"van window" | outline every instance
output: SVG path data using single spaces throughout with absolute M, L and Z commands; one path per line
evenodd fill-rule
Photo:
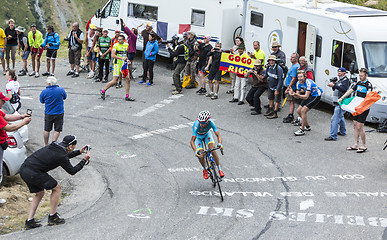
M 349 71 L 352 70 L 352 71 L 357 73 L 358 72 L 358 68 L 355 51 L 354 46 L 354 45 L 336 40 L 333 40 L 332 49 L 332 58 L 331 65 L 339 68 L 342 67 L 347 68 L 345 69 Z
M 322 36 L 318 35 L 316 37 L 316 54 L 315 52 L 316 57 L 321 57 L 322 51 Z
M 191 25 L 203 27 L 205 26 L 205 11 L 192 9 L 191 18 Z
M 114 17 L 118 17 L 119 15 L 120 4 L 120 0 L 111 0 L 105 7 L 102 12 L 102 17 L 105 18 L 109 16 Z
M 158 19 L 158 7 L 140 4 L 130 3 L 128 5 L 128 17 L 142 18 L 144 19 L 157 21 Z
M 251 15 L 250 24 L 256 26 L 257 26 L 262 28 L 263 26 L 263 15 L 262 13 L 254 12 L 256 11 L 251 11 Z
M 365 61 L 365 65 L 366 67 L 369 71 L 369 76 L 371 77 L 375 77 L 386 78 L 387 76 L 387 54 L 386 56 L 387 48 L 387 42 L 363 42 L 363 50 Z

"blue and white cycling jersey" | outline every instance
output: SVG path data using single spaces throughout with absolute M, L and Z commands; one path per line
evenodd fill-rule
M 310 96 L 315 97 L 321 96 L 321 95 L 323 91 L 320 87 L 316 85 L 316 84 L 313 80 L 309 79 L 306 79 L 304 84 L 303 84 L 299 82 L 297 84 L 297 90 L 310 91 Z
M 204 135 L 209 132 L 211 128 L 212 128 L 214 132 L 216 132 L 218 131 L 214 122 L 213 122 L 211 118 L 203 128 L 202 128 L 198 120 L 195 121 L 193 125 L 193 132 L 192 136 L 195 136 L 200 137 Z

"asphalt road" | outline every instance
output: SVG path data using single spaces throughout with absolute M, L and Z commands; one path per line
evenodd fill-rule
M 387 134 L 377 133 L 367 126 L 368 151 L 361 154 L 344 150 L 353 143 L 353 133 L 351 121 L 347 121 L 348 136 L 339 138 L 335 143 L 322 140 L 329 134 L 331 112 L 313 109 L 308 116 L 313 130 L 298 138 L 293 133 L 298 128 L 281 122 L 287 114 L 285 110 L 281 111 L 279 119 L 269 120 L 262 116 L 250 116 L 250 108 L 247 104 L 240 106 L 228 102 L 232 97 L 224 93 L 230 85 L 221 85 L 219 100 L 212 100 L 195 94 L 195 90 L 184 90 L 184 94 L 178 97 L 171 96 L 172 72 L 166 69 L 166 61 L 156 64 L 154 86 L 149 87 L 138 84 L 138 79 L 131 83 L 131 96 L 135 98 L 135 102 L 124 102 L 124 89 L 108 89 L 106 101 L 99 99 L 99 89 L 104 85 L 85 78 L 86 74 L 77 79 L 65 77 L 68 67 L 67 61 L 59 61 L 56 74 L 60 86 L 64 87 L 69 96 L 65 103 L 65 122 L 63 135 L 76 134 L 79 145 L 90 144 L 92 148 L 92 162 L 74 177 L 59 169 L 52 173 L 60 180 L 67 195 L 58 211 L 66 220 L 66 224 L 52 227 L 46 226 L 47 218 L 42 219 L 42 228 L 0 236 L 4 239 L 336 239 L 387 239 L 387 174 L 386 151 L 381 150 Z M 200 166 L 189 144 L 192 132 L 191 126 L 198 113 L 205 109 L 209 109 L 223 138 L 224 154 L 221 158 L 221 164 L 226 176 L 221 184 L 225 200 L 221 202 L 217 189 L 212 187 L 209 180 L 203 180 Z M 33 120 L 30 125 L 30 141 L 27 146 L 34 151 L 43 145 L 42 137 L 44 106 L 39 101 L 39 94 L 45 86 L 44 78 L 21 77 L 23 111 L 27 108 L 33 109 Z M 71 160 L 75 165 L 81 158 Z

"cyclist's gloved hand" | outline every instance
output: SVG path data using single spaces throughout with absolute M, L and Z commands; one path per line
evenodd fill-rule
M 200 151 L 199 150 L 195 152 L 195 156 L 198 157 L 200 156 Z
M 222 144 L 219 144 L 216 146 L 223 150 L 224 148 Z

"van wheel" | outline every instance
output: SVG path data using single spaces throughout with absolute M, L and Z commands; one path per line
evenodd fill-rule
M 8 174 L 7 171 L 5 164 L 3 164 L 2 171 L 2 175 L 0 177 L 0 186 L 3 186 L 6 182 L 6 178 Z

